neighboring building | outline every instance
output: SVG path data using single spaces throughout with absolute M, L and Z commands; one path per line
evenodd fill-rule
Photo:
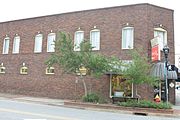
M 146 55 L 151 59 L 151 47 L 150 40 L 158 36 L 160 41 L 160 50 L 167 44 L 170 49 L 169 60 L 173 65 L 175 61 L 174 40 L 174 29 L 173 10 L 168 9 L 145 3 L 146 4 L 139 4 L 98 9 L 66 13 L 19 20 L 4 22 L 0 23 L 0 61 L 1 65 L 0 80 L 0 92 L 16 94 L 22 94 L 36 96 L 44 96 L 53 98 L 74 99 L 81 96 L 84 92 L 81 80 L 77 81 L 77 76 L 66 74 L 60 74 L 63 72 L 56 65 L 49 68 L 44 64 L 46 60 L 54 50 L 53 42 L 56 38 L 56 32 L 63 31 L 70 33 L 70 34 L 74 40 L 74 44 L 77 46 L 84 38 L 89 39 L 94 48 L 94 51 L 101 53 L 108 56 L 113 55 L 123 60 L 127 61 L 131 60 L 127 55 L 127 51 L 140 47 L 144 48 Z M 108 98 L 114 96 L 112 95 L 120 96 L 121 93 L 115 92 L 115 89 L 124 90 L 127 96 L 130 96 L 134 94 L 133 89 L 133 85 L 124 85 L 124 87 L 120 85 L 124 80 L 120 75 L 105 75 L 99 79 L 95 79 L 87 76 L 85 79 L 89 90 L 91 87 L 91 91 L 97 92 Z M 138 86 L 138 94 L 143 98 L 153 100 L 155 90 L 147 85 Z M 173 100 L 170 101 L 174 102 L 174 94 L 170 94 Z M 74 47 L 74 51 L 79 51 L 78 47 Z M 163 56 L 161 55 L 161 61 Z

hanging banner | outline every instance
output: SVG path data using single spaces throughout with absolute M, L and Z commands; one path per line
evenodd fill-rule
M 158 39 L 158 37 L 156 37 L 150 40 L 151 44 L 151 47 L 153 47 L 159 44 Z
M 157 61 L 161 60 L 160 59 L 160 52 L 159 45 L 156 45 L 152 47 L 151 52 L 151 56 L 152 62 Z

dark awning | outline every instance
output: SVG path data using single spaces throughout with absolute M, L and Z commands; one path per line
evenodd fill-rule
M 176 71 L 168 71 L 168 79 L 174 79 L 174 80 L 178 79 Z
M 164 78 L 165 76 L 164 75 L 165 71 L 165 67 L 164 63 L 160 62 L 159 62 L 155 64 L 154 64 L 152 68 L 151 75 L 159 78 L 162 80 L 166 79 Z M 168 79 L 177 79 L 177 75 L 176 71 L 168 71 Z

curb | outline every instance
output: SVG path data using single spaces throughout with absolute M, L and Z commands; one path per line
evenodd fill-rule
M 159 109 L 145 108 L 137 108 L 125 107 L 112 105 L 102 104 L 85 103 L 75 102 L 69 101 L 65 101 L 64 104 L 64 106 L 73 108 L 82 109 L 93 110 L 109 112 L 113 112 L 127 114 L 141 115 L 146 116 L 162 116 L 169 117 L 180 118 L 180 115 L 179 114 L 175 114 L 173 109 L 161 109 L 163 110 Z

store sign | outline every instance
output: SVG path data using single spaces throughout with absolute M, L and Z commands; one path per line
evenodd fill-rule
M 153 47 L 159 44 L 158 39 L 158 37 L 154 37 L 156 38 L 151 39 L 151 47 Z
M 152 62 L 160 60 L 160 48 L 158 40 L 158 37 L 156 37 L 152 39 L 151 42 L 151 48 L 152 46 L 151 52 L 151 56 Z
M 151 52 L 151 56 L 152 62 L 160 60 L 160 52 L 159 45 L 155 45 L 157 46 L 152 47 Z

